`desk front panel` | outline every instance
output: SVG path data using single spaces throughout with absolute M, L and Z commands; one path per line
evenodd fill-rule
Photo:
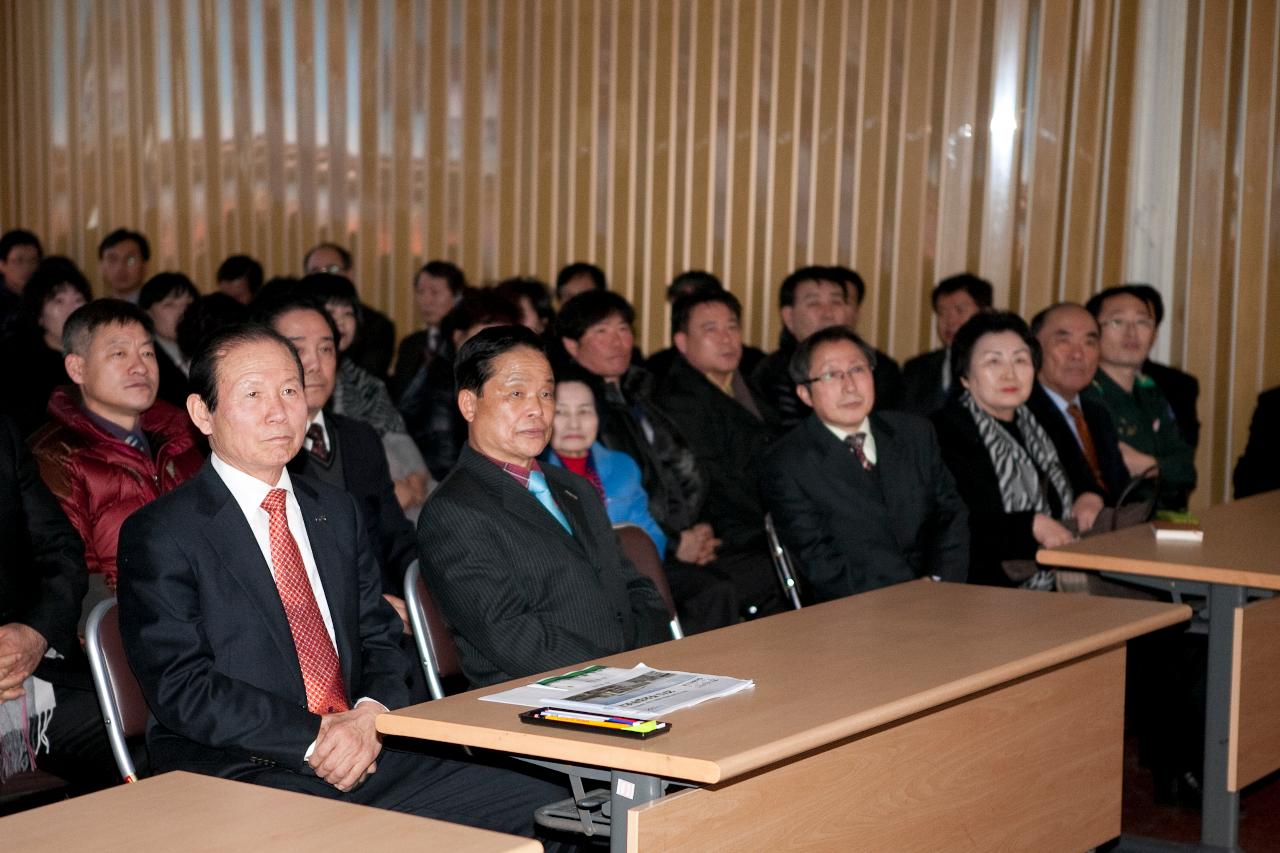
M 1034 675 L 726 783 L 675 794 L 632 810 L 627 850 L 735 851 L 748 850 L 982 851 L 1007 850 L 1077 853 L 1120 835 L 1123 750 L 1124 648 L 1119 647 Z

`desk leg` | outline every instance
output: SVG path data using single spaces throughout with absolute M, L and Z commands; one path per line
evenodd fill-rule
M 1203 803 L 1201 845 L 1205 847 L 1238 851 L 1239 791 L 1228 791 L 1228 765 L 1230 750 L 1230 711 L 1231 707 L 1235 608 L 1244 607 L 1246 591 L 1244 587 L 1214 584 L 1209 588 L 1209 621 L 1203 787 Z
M 652 776 L 615 770 L 611 772 L 611 783 L 610 796 L 611 808 L 610 853 L 624 853 L 627 849 L 627 839 L 630 808 L 655 800 L 662 796 L 662 779 Z

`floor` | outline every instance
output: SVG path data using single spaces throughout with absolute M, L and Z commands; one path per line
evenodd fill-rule
M 1136 738 L 1126 740 L 1122 820 L 1122 831 L 1126 834 L 1190 843 L 1199 841 L 1201 812 L 1197 809 L 1155 805 L 1150 774 L 1138 765 Z M 1239 844 L 1247 853 L 1280 853 L 1280 771 L 1246 788 L 1241 797 L 1241 813 Z

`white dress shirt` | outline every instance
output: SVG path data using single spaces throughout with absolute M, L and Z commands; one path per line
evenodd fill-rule
M 298 546 L 312 591 L 330 639 L 337 649 L 332 619 L 309 540 L 302 511 L 293 492 L 288 470 L 283 468 L 278 483 L 273 486 L 235 468 L 221 459 L 215 453 L 211 455 L 211 464 L 228 488 L 244 514 L 262 554 L 274 577 L 275 571 L 270 552 L 269 515 L 260 505 L 272 488 L 283 488 L 286 492 L 286 515 L 289 528 Z

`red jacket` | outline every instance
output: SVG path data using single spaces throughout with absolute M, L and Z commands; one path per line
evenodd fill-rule
M 29 441 L 42 477 L 85 542 L 85 557 L 90 573 L 105 573 L 110 589 L 116 587 L 118 534 L 123 521 L 136 510 L 193 476 L 204 463 L 193 426 L 187 413 L 159 400 L 140 416 L 140 425 L 155 456 L 154 460 L 103 430 L 86 414 L 77 388 L 64 387 L 56 389 L 49 401 L 50 422 L 37 431 Z

